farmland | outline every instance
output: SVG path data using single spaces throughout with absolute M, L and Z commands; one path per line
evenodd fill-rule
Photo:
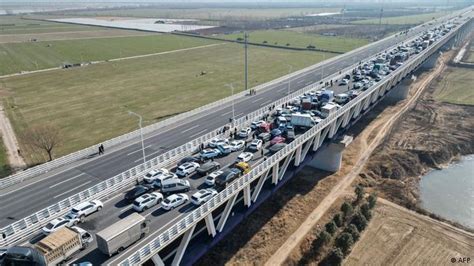
M 229 95 L 230 91 L 223 85 L 229 82 L 242 80 L 243 64 L 243 50 L 241 45 L 228 43 L 217 46 L 195 50 L 183 51 L 156 56 L 94 65 L 79 68 L 32 74 L 4 79 L 0 83 L 0 88 L 5 96 L 3 103 L 17 134 L 29 126 L 49 121 L 60 128 L 64 139 L 63 144 L 55 155 L 62 155 L 136 129 L 136 121 L 127 114 L 128 109 L 144 115 L 145 124 L 150 124 L 166 117 L 195 108 Z M 249 85 L 254 86 L 276 78 L 289 72 L 287 64 L 292 64 L 294 71 L 321 61 L 323 57 L 323 53 L 294 51 L 254 47 L 249 47 Z M 236 83 L 236 91 L 242 90 L 244 84 Z M 326 59 L 334 55 L 326 54 Z M 30 156 L 29 162 L 36 160 Z
M 447 13 L 445 12 L 436 12 L 432 13 L 428 13 L 413 15 L 405 16 L 401 16 L 382 18 L 382 24 L 394 24 L 398 25 L 403 24 L 421 24 L 428 21 L 442 16 L 447 15 Z M 352 23 L 356 24 L 379 24 L 379 20 L 378 18 L 377 19 L 373 19 L 359 20 Z
M 77 63 L 104 60 L 162 52 L 199 46 L 215 43 L 214 41 L 188 37 L 184 37 L 166 34 L 167 35 L 154 34 L 154 35 L 126 37 L 82 39 L 76 40 L 20 43 L 12 43 L 0 44 L 0 61 L 4 62 L 0 67 L 0 75 L 47 68 L 57 67 L 64 63 Z
M 451 258 L 469 257 L 474 249 L 474 239 L 473 235 L 456 229 L 450 226 L 444 225 L 436 221 L 421 217 L 395 205 L 383 203 L 376 206 L 374 216 L 358 242 L 355 245 L 351 253 L 345 261 L 345 265 L 446 265 L 451 264 Z
M 260 31 L 254 31 L 249 33 L 249 41 L 257 43 L 265 43 L 272 45 L 287 47 L 305 48 L 309 45 L 313 45 L 317 49 L 321 49 L 339 52 L 346 52 L 367 44 L 368 40 L 353 38 L 334 37 L 311 34 L 306 34 L 292 31 L 278 30 L 262 30 Z M 243 33 L 234 34 L 220 35 L 221 38 L 232 40 L 236 40 L 238 38 L 243 38 Z
M 437 88 L 434 95 L 435 99 L 442 102 L 446 102 L 455 104 L 459 104 L 474 105 L 474 91 L 472 88 L 472 84 L 474 83 L 474 79 L 472 75 L 472 70 L 467 68 L 462 68 L 452 67 L 447 69 L 447 70 L 440 81 L 436 83 Z
M 7 176 L 11 173 L 11 169 L 10 168 L 6 151 L 4 146 L 3 141 L 0 141 L 0 178 Z

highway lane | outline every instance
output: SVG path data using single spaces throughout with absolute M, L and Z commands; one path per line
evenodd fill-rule
M 106 153 L 105 155 L 51 177 L 44 181 L 20 189 L 13 193 L 0 197 L 1 202 L 6 204 L 0 205 L 0 226 L 4 226 L 15 220 L 26 216 L 91 186 L 141 163 L 141 144 L 138 142 L 113 153 Z M 210 131 L 220 127 L 227 122 L 232 108 L 228 106 L 222 109 L 217 108 L 201 117 L 197 117 L 191 121 L 187 121 L 171 129 L 149 137 L 145 140 L 146 152 L 155 156 L 180 145 Z M 347 56 L 292 79 L 291 84 L 291 92 L 320 80 L 322 75 L 328 76 L 344 68 L 383 50 L 396 43 L 413 35 L 417 32 L 412 30 L 409 34 L 396 38 L 392 38 L 368 49 L 364 49 L 353 55 Z M 272 86 L 254 96 L 246 96 L 236 101 L 235 106 L 236 113 L 242 116 L 282 97 L 287 94 L 287 82 L 282 82 Z M 13 206 L 23 206 L 17 209 Z M 51 184 L 58 184 L 52 188 Z M 30 203 L 34 198 L 34 204 Z M 149 155 L 148 159 L 153 158 Z

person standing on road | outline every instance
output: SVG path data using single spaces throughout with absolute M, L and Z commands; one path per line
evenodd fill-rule
M 101 155 L 102 155 L 102 143 L 98 148 L 98 154 Z
M 264 149 L 262 147 L 261 151 L 261 155 L 263 158 L 264 154 Z

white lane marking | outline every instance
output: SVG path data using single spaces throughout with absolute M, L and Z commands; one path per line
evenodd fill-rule
M 264 100 L 263 96 L 262 98 L 257 99 L 252 101 L 252 103 L 255 103 L 259 101 Z
M 307 86 L 314 83 L 313 81 L 310 81 L 304 84 Z
M 89 181 L 88 181 L 70 190 L 64 192 L 53 197 L 55 199 L 62 196 L 63 195 L 64 195 L 79 188 L 84 186 L 92 182 L 92 180 L 91 180 Z
M 146 157 L 152 156 L 162 151 L 159 150 L 157 151 L 156 151 L 152 153 L 146 154 Z
M 245 114 L 246 113 L 241 112 L 243 113 L 240 113 L 234 116 L 238 117 Z
M 64 180 L 49 187 L 49 188 L 53 188 L 68 181 L 76 178 L 82 175 L 84 175 L 84 173 L 82 173 L 80 174 L 75 176 L 68 179 Z
M 199 132 L 190 136 L 189 137 L 189 138 L 193 138 L 197 136 L 202 134 L 208 130 L 206 129 L 204 129 Z
M 232 111 L 227 111 L 229 112 L 223 113 L 219 116 L 225 116 L 232 113 Z
M 295 83 L 300 84 L 306 81 L 303 79 L 302 79 L 300 80 Z
M 272 100 L 268 100 L 259 105 L 262 106 L 266 105 L 272 102 Z
M 288 91 L 288 89 L 289 88 L 285 87 L 279 90 L 277 91 L 279 92 Z
M 133 209 L 133 207 L 131 208 L 125 208 L 119 211 L 119 213 L 122 213 Z
M 184 133 L 196 128 L 200 126 L 201 125 L 196 125 L 194 126 L 182 131 L 182 133 Z
M 129 156 L 135 153 L 143 151 L 141 150 L 143 149 L 138 149 L 138 150 L 128 153 L 127 156 Z M 152 146 L 150 145 L 146 146 L 145 147 L 146 150 L 148 148 Z

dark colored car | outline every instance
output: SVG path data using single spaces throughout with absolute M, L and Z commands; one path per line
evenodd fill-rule
M 0 261 L 2 263 L 1 265 L 20 265 L 43 266 L 47 266 L 46 262 L 42 254 L 37 250 L 33 248 L 29 247 L 14 246 L 7 249 L 7 253 L 3 255 L 3 261 Z
M 279 129 L 273 129 L 271 132 L 271 136 L 275 137 L 276 136 L 280 136 L 282 133 L 283 132 Z
M 210 161 L 200 165 L 201 166 L 197 169 L 197 173 L 202 176 L 207 175 L 212 172 L 217 170 L 221 167 L 219 163 L 214 161 Z
M 284 137 L 289 141 L 291 141 L 295 139 L 296 137 L 294 130 L 288 130 L 284 133 Z
M 180 160 L 177 165 L 179 166 L 185 163 L 190 162 L 199 162 L 201 161 L 200 158 L 192 156 L 187 156 L 189 157 L 186 157 Z
M 240 170 L 236 168 L 232 168 L 225 170 L 223 173 L 218 176 L 217 175 L 216 181 L 215 181 L 218 186 L 224 186 L 228 183 L 237 178 L 242 174 L 241 170 Z
M 133 201 L 137 198 L 147 193 L 152 191 L 152 187 L 140 185 L 138 185 L 131 190 L 129 191 L 125 194 L 125 198 L 128 202 L 132 202 Z
M 274 145 L 272 145 L 269 149 L 270 153 L 274 154 L 275 153 L 279 151 L 284 148 L 287 144 L 285 143 L 278 143 Z
M 269 141 L 271 138 L 271 134 L 269 133 L 262 133 L 258 135 L 258 138 L 264 141 L 265 143 L 265 141 Z

